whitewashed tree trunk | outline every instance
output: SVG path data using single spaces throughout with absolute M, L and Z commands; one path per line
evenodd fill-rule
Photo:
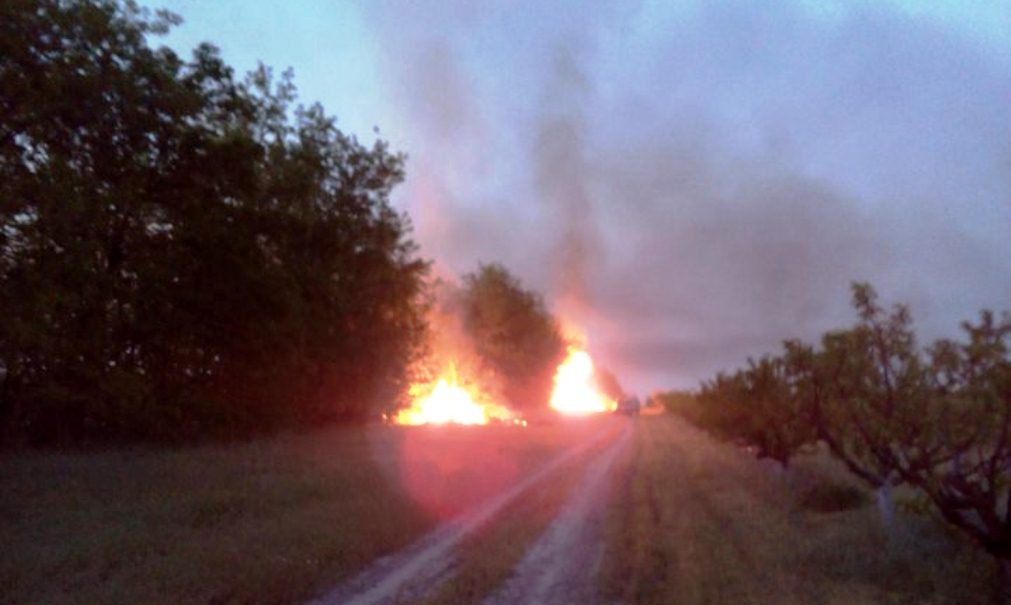
M 786 466 L 777 461 L 772 461 L 770 473 L 774 481 L 777 486 L 788 491 L 791 489 L 793 481 L 792 480 L 793 473 L 792 466 Z
M 783 484 L 788 492 L 792 492 L 794 486 L 795 472 L 793 466 L 780 466 L 782 475 Z
M 792 466 L 786 466 L 776 461 L 773 461 L 770 471 L 774 488 L 777 493 L 777 498 L 780 498 L 786 508 L 789 512 L 791 518 L 800 512 L 800 508 L 795 501 L 793 490 L 793 480 L 794 472 Z
M 885 481 L 882 485 L 875 490 L 875 496 L 882 524 L 887 533 L 891 534 L 894 524 L 894 517 L 895 509 L 893 495 L 893 484 L 889 481 Z

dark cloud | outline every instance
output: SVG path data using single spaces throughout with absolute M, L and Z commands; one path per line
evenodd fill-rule
M 412 157 L 401 200 L 415 218 L 421 243 L 448 271 L 467 272 L 478 261 L 502 260 L 588 331 L 594 352 L 635 389 L 685 385 L 777 347 L 785 337 L 815 338 L 821 331 L 850 322 L 849 282 L 871 280 L 887 300 L 908 301 L 927 334 L 948 333 L 982 307 L 1011 308 L 1011 113 L 1011 71 L 1008 56 L 935 21 L 909 18 L 876 3 L 833 16 L 815 15 L 797 5 L 730 2 L 657 10 L 652 4 L 488 2 L 478 8 L 399 12 L 395 4 L 381 4 L 371 19 L 386 41 L 404 114 L 403 143 Z

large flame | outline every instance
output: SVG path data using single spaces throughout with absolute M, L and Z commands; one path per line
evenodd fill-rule
M 569 415 L 582 415 L 616 410 L 617 402 L 599 391 L 594 380 L 594 367 L 592 359 L 586 351 L 570 346 L 567 358 L 558 366 L 554 379 L 554 387 L 549 405 L 559 412 Z
M 453 423 L 467 425 L 484 425 L 493 420 L 508 422 L 521 423 L 510 410 L 492 402 L 475 385 L 464 385 L 459 382 L 454 364 L 451 362 L 446 372 L 433 383 L 412 385 L 410 392 L 412 403 L 410 407 L 401 410 L 393 416 L 392 421 L 396 424 L 410 425 L 441 424 Z

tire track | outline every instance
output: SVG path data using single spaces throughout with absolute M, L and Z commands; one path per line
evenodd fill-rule
M 452 575 L 454 562 L 453 552 L 462 540 L 486 523 L 490 521 L 507 506 L 567 463 L 608 438 L 612 433 L 612 426 L 603 427 L 592 439 L 573 447 L 558 455 L 535 472 L 479 508 L 434 530 L 400 552 L 380 559 L 367 569 L 322 597 L 312 601 L 307 605 L 385 605 L 393 603 L 413 602 L 419 600 Z M 618 441 L 625 441 L 624 434 Z
M 483 605 L 588 604 L 598 600 L 597 577 L 604 554 L 605 545 L 602 535 L 603 514 L 608 504 L 610 471 L 618 455 L 630 441 L 633 425 L 628 422 L 618 439 L 588 464 L 582 480 L 556 517 L 515 568 L 513 575 L 499 590 L 483 601 Z

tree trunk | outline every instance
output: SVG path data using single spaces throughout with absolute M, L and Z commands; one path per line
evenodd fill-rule
M 20 396 L 16 391 L 15 379 L 11 368 L 6 368 L 0 381 L 0 448 L 7 447 L 14 447 L 23 445 L 25 432 L 21 429 L 22 403 Z
M 886 481 L 875 490 L 875 497 L 882 524 L 886 532 L 890 535 L 892 532 L 894 521 L 894 513 L 895 511 L 892 491 L 894 487 L 890 481 Z

